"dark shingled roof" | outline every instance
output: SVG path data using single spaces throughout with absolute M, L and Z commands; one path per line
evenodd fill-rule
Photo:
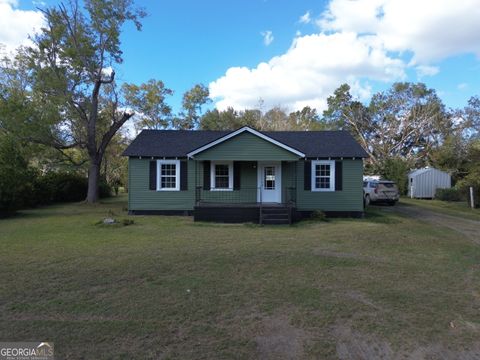
M 143 130 L 123 153 L 124 156 L 165 157 L 186 157 L 188 153 L 196 149 L 230 133 L 232 131 L 184 130 Z M 364 158 L 369 156 L 347 131 L 267 131 L 262 133 L 282 143 L 303 153 L 308 157 L 353 157 Z

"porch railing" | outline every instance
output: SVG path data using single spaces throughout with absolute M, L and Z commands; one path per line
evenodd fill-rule
M 263 203 L 262 194 L 262 187 L 242 187 L 239 189 L 218 189 L 206 190 L 201 186 L 197 186 L 195 190 L 195 202 L 197 205 L 203 203 L 226 203 L 230 204 L 253 203 Z M 284 187 L 282 190 L 282 203 L 288 205 L 294 205 L 296 202 L 296 188 L 292 187 Z

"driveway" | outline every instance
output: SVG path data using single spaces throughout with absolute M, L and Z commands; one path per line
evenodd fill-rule
M 393 209 L 393 211 L 427 222 L 437 225 L 441 227 L 446 227 L 454 230 L 464 235 L 474 241 L 475 243 L 480 244 L 480 221 L 466 219 L 459 216 L 448 215 L 428 209 L 428 210 L 418 206 L 397 204 Z

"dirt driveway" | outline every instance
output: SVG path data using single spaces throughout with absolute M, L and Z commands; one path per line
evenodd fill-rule
M 480 244 L 480 221 L 477 221 L 463 218 L 459 216 L 448 215 L 443 213 L 425 209 L 421 207 L 413 205 L 405 205 L 399 204 L 392 209 L 395 211 L 408 216 L 416 218 L 422 221 L 428 222 L 442 227 L 446 227 L 454 230 L 464 235 L 474 241 L 475 243 Z

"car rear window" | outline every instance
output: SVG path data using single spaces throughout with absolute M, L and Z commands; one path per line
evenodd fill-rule
M 393 188 L 397 185 L 394 183 L 382 183 L 380 184 L 387 188 Z

